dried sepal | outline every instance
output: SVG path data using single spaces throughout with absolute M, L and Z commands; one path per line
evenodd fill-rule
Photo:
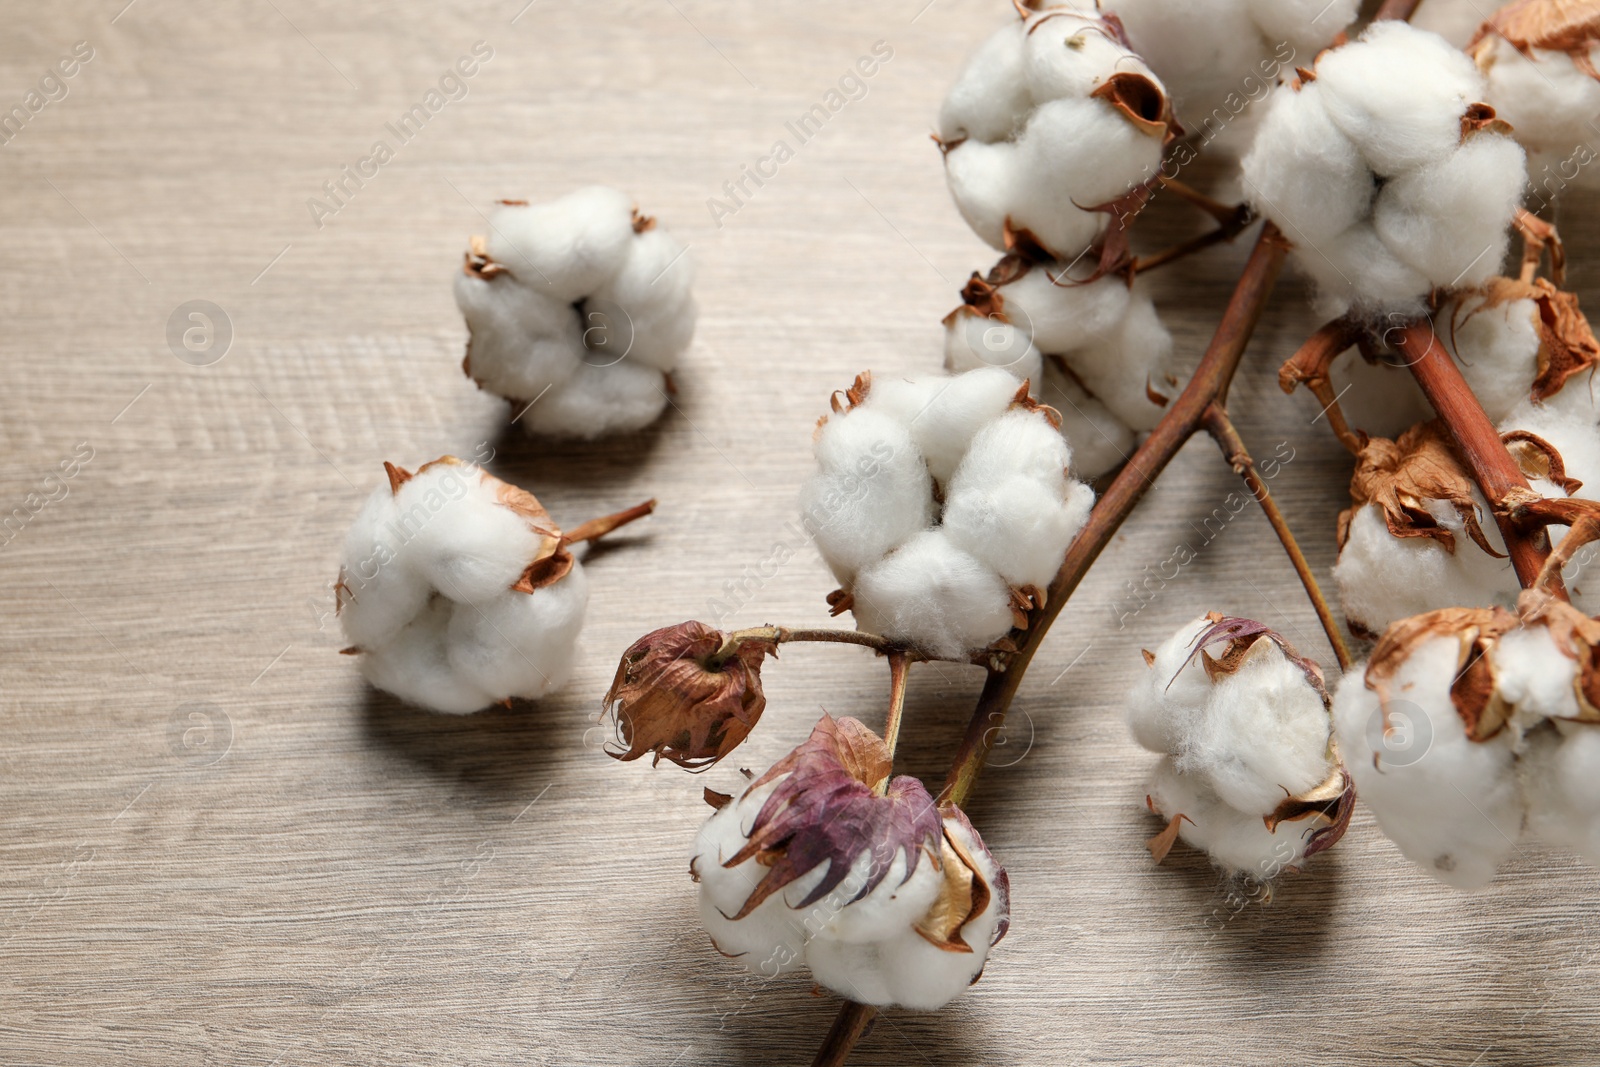
M 1540 341 L 1537 356 L 1537 376 L 1531 386 L 1530 399 L 1543 401 L 1560 391 L 1569 379 L 1600 366 L 1600 344 L 1581 309 L 1577 295 L 1560 289 L 1544 278 L 1521 279 L 1498 277 L 1490 280 L 1483 288 L 1483 300 L 1462 316 L 1459 309 L 1451 324 L 1452 332 L 1472 315 L 1519 300 L 1529 300 L 1535 304 L 1535 328 Z
M 1497 37 L 1503 38 L 1527 59 L 1534 60 L 1533 49 L 1567 53 L 1576 67 L 1600 81 L 1600 74 L 1589 59 L 1590 50 L 1600 41 L 1600 0 L 1512 0 L 1489 16 L 1468 44 L 1467 49 L 1476 58 Z
M 508 269 L 490 257 L 487 250 L 487 242 L 482 235 L 475 235 L 470 238 L 468 251 L 464 253 L 463 274 L 490 281 Z
M 1122 72 L 1113 75 L 1089 94 L 1091 98 L 1105 100 L 1142 134 L 1163 138 L 1164 143 L 1173 137 L 1173 117 L 1169 100 L 1159 85 L 1147 76 L 1132 72 Z
M 1424 502 L 1432 500 L 1445 502 L 1456 512 L 1473 542 L 1490 556 L 1503 557 L 1489 545 L 1479 521 L 1478 509 L 1472 495 L 1473 481 L 1456 456 L 1446 428 L 1439 419 L 1413 426 L 1396 439 L 1372 438 L 1361 448 L 1350 486 L 1352 505 L 1339 516 L 1338 541 L 1341 550 L 1347 541 L 1350 522 L 1359 507 L 1371 504 L 1382 511 L 1389 533 L 1398 539 L 1424 537 L 1437 541 L 1448 553 L 1456 551 L 1455 533 L 1439 524 Z
M 1214 682 L 1237 672 L 1251 660 L 1265 653 L 1274 645 L 1299 669 L 1327 707 L 1331 705 L 1322 670 L 1316 662 L 1300 654 L 1284 636 L 1259 621 L 1212 612 L 1206 615 L 1210 625 L 1194 638 L 1185 667 L 1200 659 L 1209 679 Z M 1221 657 L 1211 657 L 1206 647 L 1226 639 L 1228 644 Z M 1145 651 L 1146 665 L 1154 665 L 1154 655 Z
M 828 867 L 817 885 L 794 907 L 805 908 L 839 887 L 864 852 L 872 857 L 865 879 L 846 905 L 869 894 L 888 876 L 896 852 L 905 852 L 904 879 L 910 879 L 926 851 L 932 863 L 939 864 L 943 829 L 938 809 L 922 782 L 907 776 L 893 778 L 881 794 L 873 788 L 889 776 L 893 763 L 884 741 L 856 719 L 823 716 L 808 739 L 752 783 L 751 790 L 782 777 L 756 816 L 744 847 L 723 863 L 730 868 L 753 858 L 769 869 L 733 919 L 743 918 L 776 892 L 825 863 Z
M 1537 589 L 1524 591 L 1519 598 L 1518 611 L 1526 624 L 1545 626 L 1557 648 L 1577 662 L 1578 668 L 1573 683 L 1578 712 L 1573 721 L 1600 723 L 1600 619 L 1591 618 L 1568 602 L 1551 596 Z
M 1000 909 L 1001 917 L 990 946 L 1003 939 L 1009 924 L 1009 882 L 1005 870 L 989 858 L 996 872 L 992 883 L 984 876 L 982 868 L 965 844 L 951 832 L 950 823 L 955 822 L 964 828 L 977 848 L 988 851 L 963 811 L 951 803 L 940 808 L 943 826 L 939 860 L 944 883 L 939 896 L 929 911 L 915 927 L 917 933 L 936 947 L 947 952 L 972 953 L 975 949 L 961 937 L 960 931 L 994 904 Z
M 1391 684 L 1402 666 L 1421 644 L 1438 637 L 1452 637 L 1458 644 L 1455 675 L 1450 690 L 1452 702 L 1465 727 L 1469 739 L 1481 741 L 1497 735 L 1508 722 L 1511 710 L 1495 691 L 1492 660 L 1487 655 L 1489 648 L 1503 635 L 1522 624 L 1517 614 L 1500 607 L 1476 608 L 1451 607 L 1403 619 L 1390 626 L 1375 646 L 1365 674 L 1366 687 L 1378 693 L 1385 731 L 1389 728 L 1389 707 L 1392 697 Z
M 1487 133 L 1508 136 L 1513 133 L 1512 125 L 1497 117 L 1495 108 L 1488 103 L 1469 103 L 1460 120 L 1460 140 L 1463 144 L 1479 134 Z
M 1263 820 L 1268 830 L 1274 832 L 1282 822 L 1317 820 L 1318 826 L 1311 834 L 1303 853 L 1306 859 L 1337 844 L 1346 831 L 1353 813 L 1356 794 L 1353 783 L 1347 771 L 1335 761 L 1335 768 L 1327 780 L 1310 790 L 1298 795 L 1289 795 Z
M 765 656 L 776 653 L 776 640 L 761 638 L 744 639 L 728 650 L 727 635 L 700 622 L 691 621 L 653 631 L 625 650 L 604 701 L 614 718 L 624 751 L 610 753 L 619 760 L 631 761 L 653 752 L 655 764 L 663 758 L 691 770 L 715 764 L 742 742 L 757 723 L 765 707 L 760 670 Z
M 1146 840 L 1145 845 L 1156 865 L 1162 864 L 1178 840 L 1183 822 L 1187 821 L 1193 824 L 1193 820 L 1182 812 L 1172 816 L 1160 832 Z M 1160 814 L 1151 795 L 1146 795 L 1146 807 L 1154 814 Z

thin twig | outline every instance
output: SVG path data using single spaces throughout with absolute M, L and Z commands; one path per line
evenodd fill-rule
M 595 541 L 622 526 L 654 513 L 657 501 L 653 498 L 646 502 L 613 514 L 586 521 L 563 535 L 562 540 L 563 544 L 573 544 L 586 541 Z
M 1205 427 L 1218 444 L 1229 463 L 1244 481 L 1264 513 L 1289 557 L 1312 604 L 1342 670 L 1347 671 L 1352 667 L 1353 660 L 1338 623 L 1307 561 L 1266 483 L 1261 477 L 1240 436 L 1224 408 L 1213 404 L 1206 412 Z
M 894 755 L 900 730 L 907 693 L 910 658 L 905 651 L 895 651 L 888 654 L 891 677 L 891 689 L 883 736 L 890 758 Z

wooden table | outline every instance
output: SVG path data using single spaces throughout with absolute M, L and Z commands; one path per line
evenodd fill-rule
M 993 261 L 952 208 L 928 134 L 944 87 L 1009 5 L 689 2 L 249 3 L 14 4 L 0 48 L 0 108 L 12 107 L 80 40 L 94 53 L 0 151 L 3 330 L 0 512 L 52 495 L 0 550 L 6 623 L 0 632 L 0 1062 L 17 1065 L 807 1064 L 837 1007 L 802 975 L 763 983 L 714 953 L 698 924 L 686 863 L 706 785 L 724 790 L 797 744 L 823 709 L 879 722 L 887 673 L 862 649 L 797 646 L 767 668 L 767 717 L 741 754 L 702 777 L 608 759 L 595 714 L 620 650 L 644 631 L 692 616 L 731 625 L 823 622 L 828 576 L 793 524 L 813 420 L 856 372 L 925 373 L 939 366 L 942 317 L 968 273 Z M 1013 927 L 978 987 L 936 1016 L 889 1012 L 852 1061 L 864 1064 L 1600 1063 L 1595 872 L 1571 857 L 1528 845 L 1487 892 L 1463 897 L 1416 873 L 1362 811 L 1345 842 L 1263 904 L 1231 894 L 1202 857 L 1182 848 L 1159 869 L 1144 850 L 1143 778 L 1153 760 L 1128 739 L 1119 707 L 1146 647 L 1207 608 L 1260 616 L 1330 663 L 1313 616 L 1260 515 L 1245 511 L 1148 605 L 1119 625 L 1125 582 L 1167 557 L 1236 485 L 1205 441 L 1182 455 L 1068 607 L 1035 666 L 972 814 L 1013 877 Z M 535 490 L 564 523 L 658 496 L 658 515 L 591 558 L 592 606 L 573 683 L 542 704 L 457 719 L 409 710 L 363 685 L 327 612 L 340 537 L 381 466 L 492 449 L 495 471 Z M 625 188 L 693 248 L 702 316 L 672 412 L 648 434 L 579 447 L 503 435 L 507 410 L 459 374 L 464 332 L 449 291 L 464 245 L 496 197 L 548 197 L 596 180 Z M 1314 324 L 1303 287 L 1288 280 L 1263 325 L 1234 396 L 1240 427 L 1259 453 L 1286 441 L 1296 457 L 1275 484 L 1320 574 L 1328 569 L 1349 466 L 1306 396 L 1282 397 L 1271 371 Z M 981 681 L 973 668 L 915 668 L 902 767 L 938 779 Z M 1159 300 L 1185 354 L 1202 348 L 1244 253 L 1242 245 L 1165 270 Z M 893 57 L 804 145 L 787 129 L 881 40 Z M 386 131 L 481 41 L 493 54 L 407 142 Z M 730 215 L 707 206 L 783 138 L 795 153 Z M 324 192 L 382 138 L 394 156 L 336 206 Z M 184 361 L 167 338 L 194 300 L 222 309 Z M 1564 219 L 1580 259 L 1594 237 L 1573 200 Z M 93 454 L 69 481 L 46 477 L 81 446 Z M 1171 210 L 1157 228 L 1180 237 L 1204 223 Z

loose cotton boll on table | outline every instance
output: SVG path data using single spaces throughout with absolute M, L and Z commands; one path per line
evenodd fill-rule
M 1171 127 L 1171 110 L 1160 81 L 1128 45 L 1118 24 L 1093 12 L 1060 7 L 1037 12 L 998 31 L 971 58 L 947 96 L 939 115 L 938 132 L 949 188 L 964 218 L 978 236 L 1002 252 L 1021 234 L 1057 258 L 1070 261 L 1101 238 L 1110 215 L 1101 209 L 1157 176 Z
M 591 539 L 652 509 L 654 502 L 563 533 L 533 495 L 448 455 L 411 473 L 387 463 L 388 481 L 373 491 L 346 536 L 336 589 L 340 622 L 364 676 L 375 686 L 430 711 L 462 714 L 516 698 L 535 699 L 559 688 L 568 679 L 588 600 L 587 578 L 569 546 L 576 541 Z
M 1507 232 L 1526 182 L 1524 153 L 1483 105 L 1486 83 L 1469 58 L 1441 38 L 1401 22 L 1386 21 L 1371 25 L 1359 40 L 1320 54 L 1312 79 L 1275 90 L 1243 166 L 1244 189 L 1254 209 L 1277 224 L 1295 247 L 1294 260 L 1316 283 L 1329 318 L 1351 310 L 1368 315 L 1423 313 L 1425 299 L 1434 288 L 1475 287 L 1497 274 L 1509 243 Z
M 960 659 L 1026 624 L 1093 505 L 1093 491 L 1067 474 L 1072 454 L 1054 422 L 1054 412 L 1032 401 L 1023 385 L 1005 370 L 986 368 L 955 376 L 897 379 L 863 374 L 818 426 L 814 446 L 818 469 L 801 492 L 802 518 L 842 588 L 829 598 L 836 613 L 852 609 L 859 628 L 943 658 Z
M 474 238 L 454 291 L 470 334 L 462 369 L 482 388 L 512 401 L 516 420 L 531 434 L 586 438 L 641 429 L 661 415 L 672 387 L 668 374 L 691 343 L 697 312 L 691 292 L 694 271 L 684 246 L 651 219 L 639 214 L 628 197 L 615 190 L 593 185 L 543 205 L 504 200 L 489 218 L 488 236 Z
M 1352 800 L 1331 743 L 1328 705 L 1319 668 L 1299 656 L 1281 636 L 1254 621 L 1211 614 L 1187 624 L 1152 653 L 1145 652 L 1147 669 L 1130 694 L 1126 714 L 1135 739 L 1144 747 L 1163 756 L 1153 775 L 1146 804 L 1169 823 L 1148 845 L 1159 862 L 1177 839 L 1206 852 L 1217 866 L 1262 883 L 1334 844 L 1342 834 Z

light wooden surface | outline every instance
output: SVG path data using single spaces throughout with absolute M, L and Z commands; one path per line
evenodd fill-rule
M 791 527 L 813 419 L 856 371 L 923 372 L 938 366 L 939 320 L 968 272 L 993 260 L 958 219 L 927 136 L 944 86 L 1009 4 L 885 3 L 526 2 L 183 4 L 170 0 L 12 4 L 0 39 L 0 108 L 10 108 L 80 39 L 95 55 L 1 152 L 0 513 L 67 486 L 0 550 L 0 1062 L 10 1065 L 707 1065 L 808 1063 L 836 1008 L 801 976 L 763 983 L 714 954 L 697 924 L 686 861 L 706 785 L 728 789 L 741 765 L 762 768 L 803 737 L 821 709 L 879 721 L 887 673 L 857 648 L 797 647 L 767 669 L 770 710 L 743 753 L 701 778 L 608 759 L 594 717 L 619 651 L 648 628 L 714 613 L 731 582 L 746 588 L 723 624 L 824 621 L 825 570 Z M 1015 724 L 971 812 L 1013 877 L 1014 921 L 980 985 L 937 1016 L 890 1012 L 859 1050 L 859 1064 L 1571 1064 L 1600 1062 L 1595 871 L 1532 846 L 1483 894 L 1461 897 L 1415 873 L 1361 811 L 1346 842 L 1264 904 L 1231 898 L 1206 862 L 1184 849 L 1156 869 L 1140 844 L 1155 827 L 1140 805 L 1149 758 L 1128 740 L 1118 706 L 1147 646 L 1206 608 L 1262 616 L 1327 663 L 1331 657 L 1261 516 L 1243 512 L 1150 604 L 1119 628 L 1124 582 L 1169 556 L 1235 485 L 1203 441 L 1182 456 L 1067 609 L 1023 689 Z M 406 464 L 480 449 L 569 523 L 656 495 L 659 514 L 592 561 L 593 603 L 573 684 L 543 704 L 459 719 L 413 712 L 365 688 L 325 613 L 340 536 L 386 459 Z M 703 318 L 670 415 L 640 438 L 552 448 L 501 434 L 506 410 L 460 376 L 463 330 L 448 289 L 466 239 L 497 196 L 549 197 L 590 180 L 618 184 L 693 246 Z M 1348 467 L 1306 397 L 1281 397 L 1269 371 L 1313 325 L 1303 288 L 1281 288 L 1234 395 L 1240 425 L 1259 454 L 1286 442 L 1296 456 L 1275 483 L 1316 567 L 1326 572 Z M 320 230 L 305 206 L 480 39 L 494 58 Z M 705 205 L 881 39 L 893 60 L 720 229 Z M 902 767 L 936 781 L 979 686 L 971 668 L 916 668 Z M 1161 303 L 1185 353 L 1204 345 L 1244 248 L 1171 268 Z M 234 339 L 220 362 L 192 367 L 168 349 L 168 316 L 197 298 L 224 308 Z M 94 456 L 68 483 L 43 480 L 82 441 Z M 1568 205 L 1575 254 L 1594 249 Z M 1200 223 L 1162 208 L 1173 236 Z

